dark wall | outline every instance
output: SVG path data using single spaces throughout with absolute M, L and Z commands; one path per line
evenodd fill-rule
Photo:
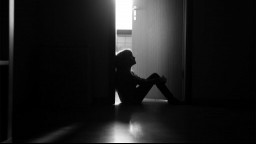
M 34 134 L 39 133 L 41 124 L 46 122 L 47 119 L 53 119 L 50 121 L 56 121 L 60 114 L 67 115 L 66 111 L 81 109 L 85 109 L 96 103 L 102 103 L 114 104 L 113 74 L 114 70 L 113 64 L 113 60 L 115 53 L 115 10 L 113 1 L 92 0 L 94 1 L 80 0 L 17 0 L 15 3 L 15 36 L 14 59 L 14 138 L 30 136 L 34 129 Z M 21 132 L 24 128 L 23 124 L 35 127 L 29 132 Z
M 8 76 L 9 67 L 7 66 L 1 66 L 0 64 L 0 142 L 7 140 L 7 135 L 8 115 L 8 104 L 7 106 L 8 100 Z
M 227 104 L 232 101 L 243 102 L 247 105 L 250 100 L 254 102 L 255 92 L 255 36 L 255 11 L 254 13 L 255 3 L 253 0 L 241 1 L 201 0 L 188 1 L 188 4 L 188 28 L 188 42 L 189 62 L 191 94 L 192 101 L 202 100 L 210 102 L 227 102 Z
M 7 122 L 8 122 L 7 118 L 8 114 L 7 115 L 8 107 L 8 80 L 9 76 L 8 73 L 9 69 L 8 65 L 0 65 L 0 142 L 7 140 Z M 0 3 L 0 61 L 7 61 L 9 58 L 9 54 L 8 50 L 9 46 L 8 36 L 9 32 L 8 27 L 9 22 L 8 15 L 9 8 L 8 7 L 8 0 L 1 0 Z
M 9 31 L 8 27 L 9 23 L 9 10 L 8 5 L 9 7 L 8 0 L 1 0 L 0 3 L 0 26 L 1 30 L 0 35 L 0 60 L 7 60 L 9 59 L 8 46 L 9 41 L 8 40 L 8 35 Z

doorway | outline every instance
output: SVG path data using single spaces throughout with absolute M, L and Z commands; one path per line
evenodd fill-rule
M 116 52 L 128 48 L 132 50 L 137 62 L 137 64 L 133 67 L 133 71 L 139 76 L 145 79 L 153 73 L 157 73 L 160 75 L 164 75 L 167 79 L 167 86 L 178 100 L 185 101 L 185 70 L 186 60 L 185 61 L 186 48 L 186 0 L 126 0 L 128 1 L 120 0 L 116 0 Z M 146 97 L 149 99 L 166 99 L 157 88 L 153 87 Z M 119 100 L 117 94 L 116 95 L 116 104 Z
M 132 28 L 133 4 L 133 0 L 115 0 L 116 4 L 116 53 L 122 50 L 127 49 L 132 49 Z M 119 96 L 118 95 L 116 91 L 115 94 L 115 105 L 119 104 L 120 102 Z

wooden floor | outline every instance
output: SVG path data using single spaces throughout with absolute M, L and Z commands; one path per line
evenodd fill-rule
M 89 142 L 96 143 L 115 143 L 119 142 L 124 143 L 145 142 L 156 143 L 158 142 L 163 143 L 198 142 L 202 143 L 209 142 L 253 142 L 255 137 L 254 132 L 254 114 L 248 111 L 239 109 L 225 108 L 201 106 L 182 105 L 178 106 L 169 105 L 164 101 L 146 101 L 140 106 L 130 106 L 118 105 L 111 107 L 99 107 L 92 110 L 90 114 L 86 114 L 87 118 L 81 119 L 75 123 L 59 129 L 49 134 L 44 137 L 35 139 L 30 142 L 52 142 L 75 143 L 85 143 Z

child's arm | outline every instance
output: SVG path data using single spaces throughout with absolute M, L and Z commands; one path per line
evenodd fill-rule
M 139 85 L 143 84 L 147 82 L 147 79 L 141 78 L 134 73 L 132 71 L 132 74 L 135 80 Z

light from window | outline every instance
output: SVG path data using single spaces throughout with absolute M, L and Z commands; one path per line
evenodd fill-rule
M 116 2 L 116 29 L 119 30 L 132 30 L 132 10 L 133 0 L 115 0 Z

